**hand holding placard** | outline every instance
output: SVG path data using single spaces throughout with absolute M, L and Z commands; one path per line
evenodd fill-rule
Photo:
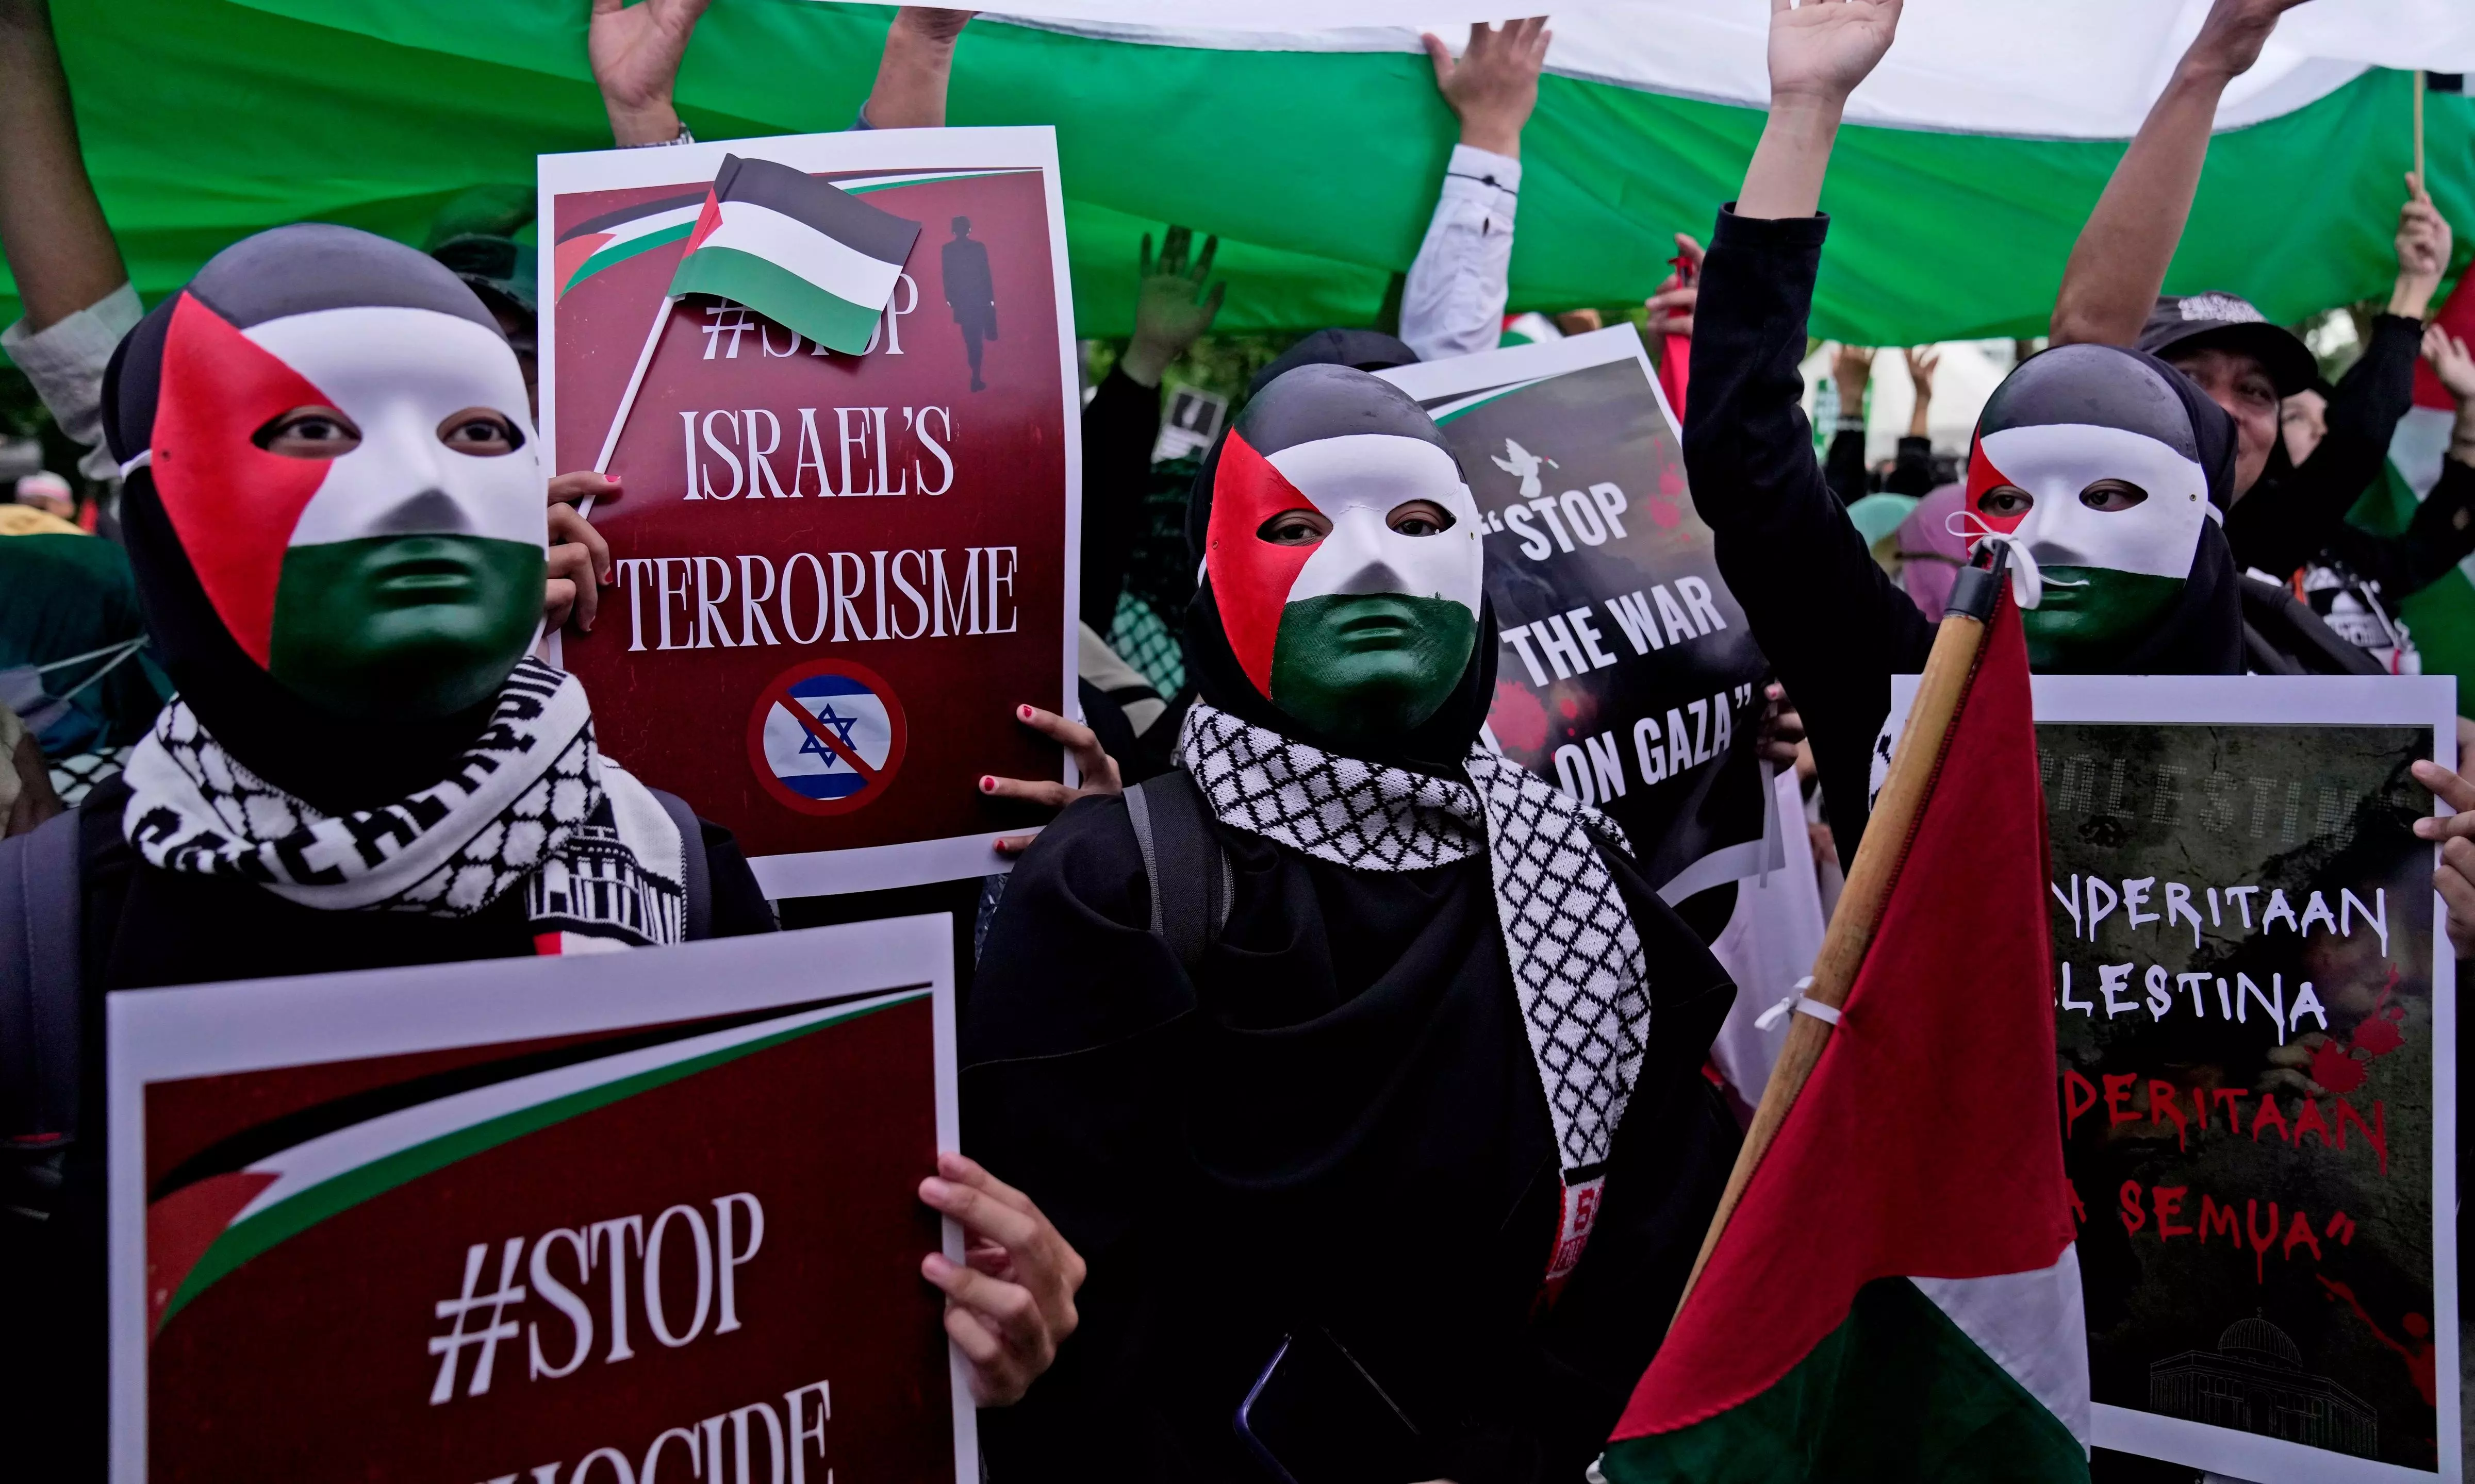
M 933 1253 L 922 1259 L 922 1276 L 947 1295 L 944 1328 L 968 1361 L 973 1400 L 984 1407 L 1017 1402 L 1054 1360 L 1058 1345 L 1070 1336 L 1079 1322 L 1074 1298 L 1086 1276 L 1086 1263 L 1026 1195 L 1001 1182 L 974 1161 L 957 1152 L 940 1153 L 939 1175 L 920 1182 L 920 1201 L 961 1224 L 970 1235 L 965 1267 Z

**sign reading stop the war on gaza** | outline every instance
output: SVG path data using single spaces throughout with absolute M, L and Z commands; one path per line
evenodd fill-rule
M 541 418 L 558 471 L 607 468 L 624 492 L 590 512 L 617 563 L 592 633 L 564 636 L 563 661 L 588 687 L 601 745 L 637 774 L 733 830 L 770 896 L 910 885 L 1004 869 L 990 841 L 1033 823 L 977 791 L 981 775 L 1066 778 L 1061 751 L 1014 720 L 1018 704 L 1069 711 L 1075 680 L 1078 382 L 1053 132 L 1026 129 L 862 132 L 542 158 Z M 833 349 L 712 292 L 667 298 L 720 172 L 730 158 L 790 165 L 901 221 L 869 250 L 904 260 L 865 348 Z M 746 231 L 727 271 L 691 277 L 684 286 L 780 283 L 764 232 Z
M 2437 851 L 2412 829 L 2437 806 L 2408 769 L 2419 758 L 2455 766 L 2455 682 L 2449 678 L 2038 677 L 2034 704 L 2048 824 L 2058 1060 L 2055 1095 L 2084 1290 L 2095 1444 L 2261 1483 L 2460 1477 L 2454 961 L 2432 883 Z
M 1569 338 L 1383 372 L 1429 409 L 1457 453 L 1485 523 L 1486 583 L 1503 645 L 1488 729 L 1503 751 L 1614 818 L 1627 832 L 1651 880 L 1670 901 L 1782 864 L 1764 825 L 1770 798 L 1754 745 L 1768 665 L 1716 567 L 1711 534 L 1690 505 L 1676 423 L 1633 327 L 1623 326 Z
M 931 1249 L 962 1261 L 963 1235 L 916 1198 L 940 1148 L 958 1148 L 949 922 L 940 914 L 581 958 L 546 957 L 135 991 L 108 1005 L 112 1479 L 223 1484 L 324 1479 L 412 1484 L 800 1484 L 881 1480 L 978 1484 L 974 1408 L 919 1262 Z

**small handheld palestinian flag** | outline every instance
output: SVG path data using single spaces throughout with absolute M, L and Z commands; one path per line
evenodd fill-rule
M 797 169 L 772 161 L 725 156 L 670 286 L 672 297 L 700 292 L 727 298 L 838 353 L 859 354 L 872 336 L 921 225 L 888 213 Z

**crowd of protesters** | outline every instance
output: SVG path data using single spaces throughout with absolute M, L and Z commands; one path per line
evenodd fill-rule
M 1134 334 L 1084 403 L 1079 714 L 1016 713 L 1073 756 L 1078 783 L 985 777 L 986 794 L 1060 811 L 1046 830 L 1000 842 L 1014 872 L 936 891 L 977 962 L 962 1032 L 966 1142 L 920 1190 L 973 1235 L 969 1261 L 924 1258 L 979 1400 L 993 1479 L 1233 1480 L 1262 1478 L 1228 1420 L 1284 1334 L 1310 1327 L 1340 1340 L 1429 1438 L 1438 1479 L 1579 1480 L 1662 1334 L 1733 1158 L 1743 1110 L 1703 1075 L 1736 995 L 1719 932 L 1736 906 L 1663 902 L 1621 830 L 1483 742 L 1497 648 L 1469 490 L 1434 422 L 1375 372 L 1493 349 L 1505 332 L 1523 137 L 1552 36 L 1537 19 L 1476 28 L 1459 55 L 1429 36 L 1437 93 L 1460 128 L 1392 326 L 1318 329 L 1267 365 L 1201 459 L 1156 466 L 1164 377 L 1214 324 L 1216 243 L 1172 225 L 1137 260 Z M 479 190 L 443 211 L 421 250 L 338 227 L 288 226 L 232 244 L 151 310 L 138 300 L 80 157 L 66 85 L 40 0 L 0 0 L 0 240 L 26 313 L 0 340 L 83 457 L 82 487 L 36 475 L 0 511 L 0 810 L 22 863 L 73 878 L 81 928 L 61 972 L 89 1025 L 110 990 L 728 937 L 894 908 L 768 902 L 729 835 L 596 749 L 590 697 L 534 647 L 540 632 L 594 627 L 613 553 L 577 505 L 628 499 L 620 479 L 537 463 L 530 201 Z M 1830 225 L 1818 207 L 1844 103 L 1893 43 L 1899 0 L 1781 1 L 1772 12 L 1770 112 L 1740 191 L 1646 302 L 1643 328 L 1682 418 L 1690 494 L 1775 676 L 1760 745 L 1803 775 L 1826 871 L 1853 859 L 1887 752 L 1890 676 L 1921 668 L 1956 572 L 1989 542 L 2008 549 L 2035 669 L 2095 674 L 2371 674 L 2415 669 L 2399 604 L 2475 553 L 2475 355 L 2425 318 L 2453 263 L 2452 227 L 2408 177 L 2390 298 L 2334 386 L 2303 341 L 2230 291 L 2163 296 L 2221 93 L 2295 0 L 2217 0 L 2072 250 L 2044 350 L 2026 346 L 1960 450 L 1932 446 L 1933 349 L 1902 352 L 1915 409 L 1889 463 L 1868 468 L 1864 402 L 1876 351 L 1831 353 L 1837 416 L 1823 457 L 1804 405 L 1810 303 Z M 104 1472 L 103 1141 L 93 1116 L 78 1142 L 9 1154 L 5 1261 L 44 1275 L 0 1339 L 11 1451 L 66 1479 Z M 619 147 L 690 142 L 671 94 L 705 0 L 592 0 L 589 57 Z M 970 12 L 902 9 L 852 129 L 936 128 Z M 2349 523 L 2408 408 L 2418 356 L 2458 406 L 2441 477 L 2397 535 Z M 545 888 L 584 828 L 689 901 L 587 917 Z M 303 459 L 356 471 L 317 512 L 334 558 L 253 517 Z M 2475 813 L 2428 822 L 2457 950 L 2475 954 Z M 1195 852 L 1199 928 L 1166 933 L 1152 832 Z M 459 596 L 411 619 L 376 597 L 402 562 L 454 573 Z M 1346 496 L 1297 510 L 1272 495 L 1273 462 L 1346 469 Z M 2475 782 L 2425 763 L 2416 776 L 2455 809 L 2475 809 Z M 1336 637 L 1368 621 L 1408 639 L 1378 653 Z M 1370 1282 L 1366 1232 L 1407 1228 Z M 293 406 L 287 366 L 340 401 Z M 87 1037 L 85 1086 L 100 1097 L 102 1044 Z M 1542 944 L 1532 913 L 1580 936 Z M 1306 590 L 1295 547 L 1326 561 Z

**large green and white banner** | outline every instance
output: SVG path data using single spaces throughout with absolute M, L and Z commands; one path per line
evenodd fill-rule
M 1173 221 L 1222 236 L 1223 331 L 1371 323 L 1422 239 L 1456 132 L 1417 36 L 1432 28 L 1457 46 L 1478 8 L 1372 0 L 1049 0 L 972 21 L 956 50 L 948 113 L 951 124 L 1057 127 L 1079 329 L 1118 336 L 1131 328 L 1139 236 Z M 535 155 L 607 147 L 607 121 L 588 70 L 582 0 L 501 0 L 482 25 L 456 0 L 64 0 L 54 7 L 87 158 L 142 293 L 165 293 L 230 240 L 285 220 L 332 219 L 422 242 L 442 206 L 474 185 L 530 182 Z M 1823 203 L 1834 220 L 1815 303 L 1815 333 L 1875 345 L 2043 332 L 2072 238 L 2206 7 L 2206 0 L 1914 0 L 1892 54 L 1852 98 Z M 1668 275 L 1675 231 L 1703 234 L 1741 181 L 1765 106 L 1761 0 L 1607 0 L 1556 12 L 1537 110 L 1525 134 L 1512 306 L 1550 309 L 1637 301 Z M 2316 0 L 2285 15 L 2259 64 L 2230 88 L 2169 290 L 2235 290 L 2280 322 L 2385 293 L 2395 269 L 2390 241 L 2414 141 L 2408 68 L 2475 72 L 2475 10 L 2452 0 Z M 682 115 L 706 141 L 849 128 L 870 89 L 891 9 L 791 0 L 723 0 L 699 23 L 675 93 Z M 2425 101 L 2435 199 L 2475 248 L 2475 106 L 2438 90 Z

